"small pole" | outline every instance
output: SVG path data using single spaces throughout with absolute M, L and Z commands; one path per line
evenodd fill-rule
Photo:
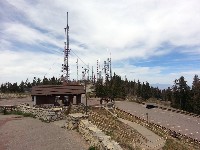
M 87 114 L 87 98 L 86 87 L 86 83 L 87 81 L 85 79 L 85 92 L 86 104 L 86 116 Z
M 85 110 L 86 112 L 86 116 L 87 114 L 88 109 L 87 106 L 88 108 L 87 99 L 87 94 L 86 87 L 87 83 L 86 74 L 87 69 L 86 67 L 82 73 L 83 73 L 83 80 L 85 83 L 85 92 L 86 106 Z M 82 66 L 82 68 L 83 68 L 83 67 Z
M 147 124 L 148 122 L 148 113 L 146 113 L 147 117 Z

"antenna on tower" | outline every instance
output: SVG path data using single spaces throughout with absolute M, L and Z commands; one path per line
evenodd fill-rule
M 88 75 L 87 80 L 89 81 L 90 80 L 89 73 L 89 65 L 88 63 L 87 69 L 87 73 Z
M 93 66 L 92 67 L 92 79 L 91 77 L 92 83 L 94 83 L 94 77 Z
M 97 62 L 97 78 L 96 76 L 97 80 L 98 82 L 99 76 L 99 68 L 98 59 Z
M 110 79 L 112 79 L 112 73 L 111 60 L 111 51 L 110 54 L 110 58 L 109 62 L 110 68 L 109 66 L 110 70 Z
M 64 28 L 66 37 L 66 42 L 63 43 L 65 44 L 64 51 L 64 64 L 61 66 L 63 66 L 62 69 L 63 69 L 62 71 L 64 75 L 64 80 L 67 82 L 69 82 L 69 55 L 70 51 L 69 46 L 69 33 L 68 18 L 68 11 L 67 13 L 67 26 Z

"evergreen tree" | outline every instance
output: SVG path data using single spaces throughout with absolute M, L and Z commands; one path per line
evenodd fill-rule
M 141 96 L 142 90 L 141 92 L 142 88 L 140 81 L 138 80 L 137 84 L 136 93 L 137 97 L 141 97 Z
M 200 114 L 200 80 L 198 76 L 199 75 L 195 75 L 193 80 L 192 89 L 192 93 L 193 105 L 194 113 Z
M 22 80 L 19 86 L 19 92 L 23 93 L 24 91 L 25 93 L 25 84 Z
M 148 82 L 145 82 L 147 83 L 142 86 L 144 86 L 143 89 L 144 94 L 142 95 L 145 97 L 142 97 L 146 100 L 149 99 L 152 95 L 150 86 Z
M 34 86 L 36 86 L 37 82 L 37 80 L 35 76 L 31 85 Z
M 187 84 L 187 80 L 186 82 L 183 76 L 179 77 L 181 78 L 175 80 L 174 83 L 175 83 L 173 87 L 174 96 L 173 94 L 173 96 L 174 100 L 172 104 L 174 107 L 179 108 L 185 110 L 190 110 L 192 108 L 191 105 L 190 88 Z
M 166 93 L 167 101 L 170 101 L 171 103 L 172 99 L 172 92 L 169 86 L 168 89 L 167 88 Z
M 114 73 L 114 75 L 112 79 L 113 81 L 112 89 L 113 93 L 113 97 L 116 98 L 124 98 L 125 96 L 125 90 L 123 84 L 123 83 L 120 76 L 119 76 Z
M 45 76 L 44 76 L 42 84 L 44 85 L 48 85 L 49 83 L 48 77 L 47 79 Z
M 38 78 L 36 84 L 37 85 L 41 85 L 42 83 L 41 84 L 41 80 L 42 79 Z

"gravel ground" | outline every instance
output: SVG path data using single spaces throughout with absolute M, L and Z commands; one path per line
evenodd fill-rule
M 40 120 L 32 118 L 27 117 L 23 117 L 19 118 L 19 116 L 13 115 L 4 115 L 0 114 L 0 150 L 23 150 L 21 149 L 30 150 L 87 150 L 89 147 L 88 143 L 81 136 L 78 132 L 74 131 L 65 130 L 54 124 L 41 122 Z
M 14 115 L 4 115 L 0 114 L 0 150 L 23 150 L 21 149 L 30 150 L 87 150 L 89 147 L 89 145 L 78 132 L 74 131 L 71 131 L 60 128 L 55 122 L 53 123 L 45 123 L 40 121 L 40 120 L 27 117 L 22 117 Z M 32 107 L 33 103 L 30 96 L 25 98 L 0 99 L 0 105 L 18 105 L 22 103 L 27 103 L 31 105 Z M 96 98 L 88 100 L 88 105 L 98 105 L 99 103 L 99 98 Z M 83 102 L 85 102 L 84 99 Z
M 27 103 L 31 105 L 32 107 L 33 104 L 31 96 L 29 96 L 25 98 L 18 98 L 4 99 L 0 99 L 0 106 L 3 105 L 18 105 L 22 103 Z

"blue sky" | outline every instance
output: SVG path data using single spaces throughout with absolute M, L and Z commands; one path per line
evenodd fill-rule
M 88 64 L 96 69 L 96 62 L 98 58 L 103 66 L 103 61 L 108 58 L 111 52 L 112 57 L 113 71 L 122 76 L 123 79 L 125 76 L 130 80 L 139 80 L 143 82 L 147 81 L 152 84 L 158 83 L 163 84 L 173 84 L 173 81 L 181 76 L 185 77 L 190 85 L 195 74 L 200 75 L 200 0 L 175 0 L 171 1 L 167 0 L 124 0 L 120 1 L 112 0 L 102 0 L 100 1 L 86 0 L 9 0 L 0 1 L 0 83 L 20 81 L 28 78 L 32 80 L 34 76 L 42 78 L 44 75 L 48 77 L 61 77 L 61 65 L 63 62 L 63 52 L 65 38 L 64 31 L 66 24 L 66 12 L 69 11 L 70 43 L 70 48 L 74 53 L 71 52 L 69 60 L 70 64 L 70 79 L 76 79 L 76 66 L 77 54 L 81 59 L 79 62 L 79 80 L 81 77 L 81 67 L 86 67 L 85 64 Z

